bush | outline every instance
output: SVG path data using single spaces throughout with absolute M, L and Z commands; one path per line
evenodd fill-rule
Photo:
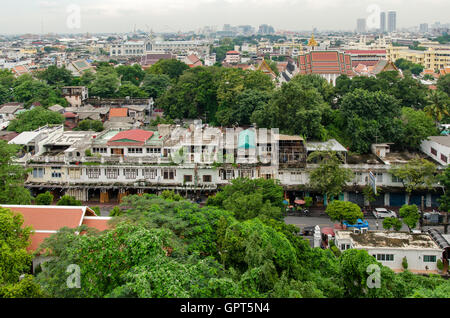
M 403 257 L 402 264 L 403 269 L 406 270 L 408 269 L 408 265 L 407 258 L 405 257 Z
M 308 208 L 312 205 L 313 201 L 312 197 L 305 197 L 304 199 L 305 203 L 305 207 Z
M 438 259 L 437 262 L 437 268 L 441 271 L 443 270 L 444 266 L 444 265 L 441 259 Z
M 121 215 L 122 214 L 122 210 L 117 206 L 116 206 L 110 211 L 109 216 L 111 216 L 112 217 Z
M 53 201 L 54 197 L 49 191 L 44 192 L 46 193 L 42 193 L 36 196 L 35 200 L 35 204 L 38 205 L 51 205 Z
M 75 199 L 75 197 L 67 195 L 63 195 L 59 201 L 58 201 L 57 205 L 62 206 L 80 206 L 82 205 L 81 201 Z
M 336 257 L 340 257 L 342 253 L 337 246 L 333 245 L 331 248 L 331 250 L 334 254 Z
M 85 154 L 87 157 L 91 157 L 92 155 L 92 153 L 90 149 L 87 149 L 85 150 Z

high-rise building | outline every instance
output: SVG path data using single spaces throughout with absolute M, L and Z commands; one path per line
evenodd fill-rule
M 358 19 L 357 22 L 357 33 L 365 33 L 366 31 L 366 19 Z
M 380 15 L 380 32 L 382 33 L 386 32 L 386 14 L 385 12 L 381 12 Z
M 427 33 L 428 31 L 428 24 L 426 23 L 422 23 L 424 24 L 420 24 L 419 31 L 421 33 Z
M 391 32 L 395 32 L 396 30 L 396 11 L 389 11 L 388 14 L 388 24 L 387 26 L 389 34 Z
M 265 24 L 259 26 L 259 30 L 258 33 L 261 34 L 274 34 L 275 32 L 274 28 L 272 26 Z

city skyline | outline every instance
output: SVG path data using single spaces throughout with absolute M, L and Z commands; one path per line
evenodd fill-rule
M 375 2 L 368 0 L 362 0 L 357 4 L 347 0 L 323 0 L 319 1 L 307 0 L 193 0 L 188 3 L 181 0 L 155 0 L 151 1 L 137 0 L 120 1 L 116 0 L 80 0 L 42 1 L 20 0 L 3 4 L 3 9 L 0 15 L 0 34 L 49 33 L 121 33 L 139 29 L 147 31 L 152 30 L 156 32 L 172 32 L 198 30 L 206 26 L 216 26 L 220 31 L 224 24 L 237 25 L 250 25 L 257 27 L 262 24 L 272 25 L 276 30 L 287 30 L 296 31 L 317 29 L 326 30 L 354 31 L 356 19 L 369 18 L 372 13 L 367 9 L 373 4 L 378 5 L 381 12 L 397 11 L 397 29 L 415 26 L 424 23 L 431 24 L 435 22 L 448 23 L 447 13 L 450 9 L 450 2 L 443 0 L 433 0 L 429 1 L 417 0 L 408 1 L 404 0 L 389 1 L 383 0 Z M 67 23 L 77 17 L 79 8 L 79 24 Z M 404 10 L 406 3 L 410 9 Z

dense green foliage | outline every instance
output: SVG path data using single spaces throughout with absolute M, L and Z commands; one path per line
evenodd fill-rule
M 53 201 L 54 197 L 49 191 L 44 192 L 46 193 L 42 193 L 36 196 L 35 201 L 34 199 L 36 205 L 51 205 Z
M 104 127 L 102 122 L 103 121 L 86 119 L 79 122 L 78 125 L 75 130 L 88 131 L 93 131 L 100 132 L 104 130 Z
M 346 221 L 350 224 L 356 224 L 356 220 L 364 218 L 360 208 L 357 204 L 347 201 L 341 201 L 335 200 L 329 203 L 325 211 L 332 221 L 339 221 L 342 225 L 343 221 Z
M 32 196 L 29 191 L 23 187 L 24 182 L 28 174 L 28 170 L 24 169 L 24 167 L 15 163 L 13 160 L 20 148 L 15 145 L 9 145 L 6 141 L 0 140 L 0 204 L 30 204 Z
M 44 295 L 32 275 L 27 275 L 19 281 L 19 277 L 24 274 L 28 274 L 31 266 L 32 256 L 26 249 L 30 243 L 29 239 L 32 229 L 29 227 L 23 227 L 23 216 L 19 214 L 15 214 L 8 209 L 0 208 L 0 275 L 0 298 L 25 298 L 40 297 Z
M 230 185 L 225 186 L 222 191 L 218 192 L 215 196 L 207 198 L 207 206 L 216 206 L 233 212 L 235 217 L 239 220 L 245 220 L 254 218 L 258 216 L 264 216 L 278 220 L 282 219 L 283 198 L 282 191 L 282 187 L 275 181 L 271 179 L 268 180 L 262 179 L 237 178 L 232 180 Z
M 405 204 L 400 208 L 399 213 L 399 217 L 402 218 L 403 223 L 407 225 L 409 230 L 410 231 L 415 228 L 420 217 L 420 214 L 416 205 L 407 205 Z
M 10 131 L 22 132 L 27 131 L 32 131 L 40 127 L 47 125 L 51 125 L 62 124 L 64 121 L 64 116 L 59 113 L 44 109 L 44 108 L 39 106 L 21 113 L 15 119 L 10 122 L 8 129 Z
M 384 267 L 365 251 L 349 250 L 336 255 L 330 250 L 314 249 L 301 237 L 297 235 L 298 228 L 266 216 L 237 220 L 232 212 L 208 205 L 202 208 L 171 192 L 166 192 L 160 197 L 148 194 L 125 197 L 123 204 L 124 210 L 113 219 L 110 230 L 100 232 L 83 227 L 76 229 L 63 229 L 45 241 L 41 248 L 52 257 L 37 276 L 37 280 L 44 291 L 53 297 L 258 297 L 364 297 L 432 297 L 436 295 L 448 297 L 448 281 L 435 277 L 415 276 L 408 272 L 396 274 L 388 268 Z M 78 264 L 80 271 L 80 288 L 67 288 L 66 283 L 70 273 L 66 271 L 70 264 Z M 369 277 L 368 265 L 379 265 L 381 280 L 381 288 L 367 288 Z M 244 179 L 238 184 L 232 186 L 239 189 L 251 186 Z M 267 185 L 266 196 L 273 197 L 272 186 Z M 275 195 L 270 203 L 276 205 L 279 195 Z M 85 235 L 77 235 L 81 230 Z
M 83 203 L 75 198 L 75 197 L 67 195 L 63 195 L 57 203 L 57 205 L 64 206 L 81 206 L 82 204 Z

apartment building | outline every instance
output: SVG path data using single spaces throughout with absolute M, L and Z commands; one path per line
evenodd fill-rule
M 35 194 L 51 189 L 56 197 L 68 193 L 79 200 L 104 203 L 118 203 L 126 194 L 157 193 L 167 189 L 176 191 L 190 198 L 206 197 L 213 194 L 221 187 L 239 177 L 277 179 L 285 191 L 286 199 L 308 195 L 312 196 L 316 204 L 327 204 L 328 198 L 307 189 L 310 172 L 317 167 L 317 163 L 307 161 L 307 156 L 315 151 L 329 148 L 342 153 L 344 158 L 342 165 L 353 170 L 356 175 L 338 198 L 356 203 L 362 206 L 369 205 L 361 191 L 368 185 L 369 173 L 375 174 L 377 185 L 384 190 L 370 206 L 389 206 L 400 207 L 409 199 L 411 203 L 420 205 L 423 194 L 427 207 L 438 207 L 439 192 L 414 193 L 408 198 L 401 181 L 389 173 L 390 165 L 405 163 L 409 159 L 392 152 L 385 154 L 349 155 L 346 149 L 336 141 L 307 143 L 299 136 L 281 135 L 277 131 L 250 128 L 246 129 L 241 128 L 223 129 L 205 126 L 197 123 L 186 128 L 170 125 L 161 125 L 154 131 L 139 129 L 110 129 L 100 133 L 64 131 L 62 127 L 46 127 L 26 136 L 21 134 L 10 143 L 21 144 L 29 151 L 16 160 L 31 170 L 25 185 Z
M 421 64 L 425 69 L 440 70 L 444 69 L 450 66 L 450 46 L 440 45 L 422 45 L 428 49 L 424 51 L 412 50 L 405 46 L 391 46 L 387 47 L 386 58 L 394 62 L 398 59 L 402 58 L 417 64 Z

